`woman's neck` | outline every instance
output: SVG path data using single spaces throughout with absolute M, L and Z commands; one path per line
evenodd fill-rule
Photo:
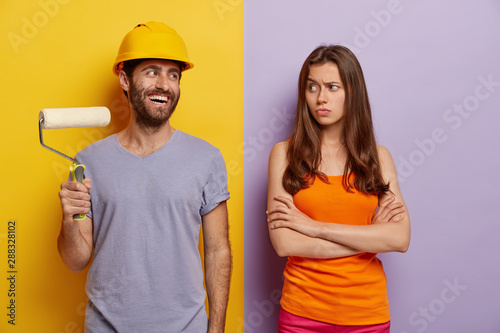
M 343 143 L 343 126 L 327 126 L 329 127 L 325 127 L 321 128 L 320 133 L 320 137 L 322 145 L 337 147 L 339 147 L 344 144 Z
M 321 137 L 321 156 L 320 171 L 326 174 L 331 176 L 338 175 L 343 175 L 347 159 L 347 149 L 342 140 L 338 137 L 334 138 L 330 137 Z

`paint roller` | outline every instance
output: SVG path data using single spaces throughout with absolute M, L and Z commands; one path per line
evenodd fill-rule
M 110 121 L 111 116 L 107 107 L 79 107 L 77 108 L 52 108 L 42 109 L 39 114 L 39 136 L 41 145 L 49 150 L 58 154 L 59 155 L 72 161 L 73 163 L 70 167 L 70 171 L 73 179 L 83 184 L 85 166 L 79 163 L 76 159 L 62 153 L 44 144 L 43 139 L 42 129 L 56 129 L 69 128 L 92 127 L 99 127 L 106 126 Z M 85 219 L 85 214 L 74 214 L 74 220 L 81 220 Z

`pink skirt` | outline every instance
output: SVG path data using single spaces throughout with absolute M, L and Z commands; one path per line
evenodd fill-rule
M 390 333 L 390 321 L 385 323 L 372 325 L 337 325 L 318 321 L 294 315 L 282 309 L 281 309 L 279 317 L 279 333 Z

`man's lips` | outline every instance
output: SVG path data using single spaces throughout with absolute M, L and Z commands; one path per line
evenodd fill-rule
M 170 99 L 170 97 L 166 95 L 158 94 L 148 94 L 147 96 L 150 101 L 154 103 L 159 105 L 163 105 L 167 104 Z

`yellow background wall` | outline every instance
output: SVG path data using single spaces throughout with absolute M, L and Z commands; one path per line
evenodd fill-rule
M 61 217 L 58 194 L 60 183 L 66 179 L 70 162 L 41 147 L 38 138 L 38 113 L 43 108 L 90 106 L 107 106 L 112 112 L 112 123 L 104 128 L 44 130 L 46 144 L 71 156 L 88 144 L 122 129 L 129 122 L 126 102 L 111 68 L 122 37 L 137 24 L 153 20 L 162 21 L 174 27 L 185 41 L 191 61 L 195 63 L 195 68 L 185 73 L 181 81 L 181 99 L 172 119 L 173 126 L 208 141 L 221 149 L 227 164 L 231 197 L 229 202 L 230 234 L 233 250 L 234 266 L 226 329 L 233 333 L 243 317 L 243 154 L 238 148 L 243 140 L 243 3 L 237 0 L 206 1 L 200 0 L 169 1 L 163 0 L 125 1 L 81 0 L 25 0 L 21 1 L 2 1 L 0 5 L 0 52 L 2 98 L 0 125 L 1 155 L 0 263 L 0 332 L 82 332 L 86 298 L 84 287 L 87 270 L 76 275 L 64 266 L 57 252 L 56 243 Z M 7 260 L 7 225 L 9 220 L 16 220 L 16 326 L 8 324 L 9 286 Z

